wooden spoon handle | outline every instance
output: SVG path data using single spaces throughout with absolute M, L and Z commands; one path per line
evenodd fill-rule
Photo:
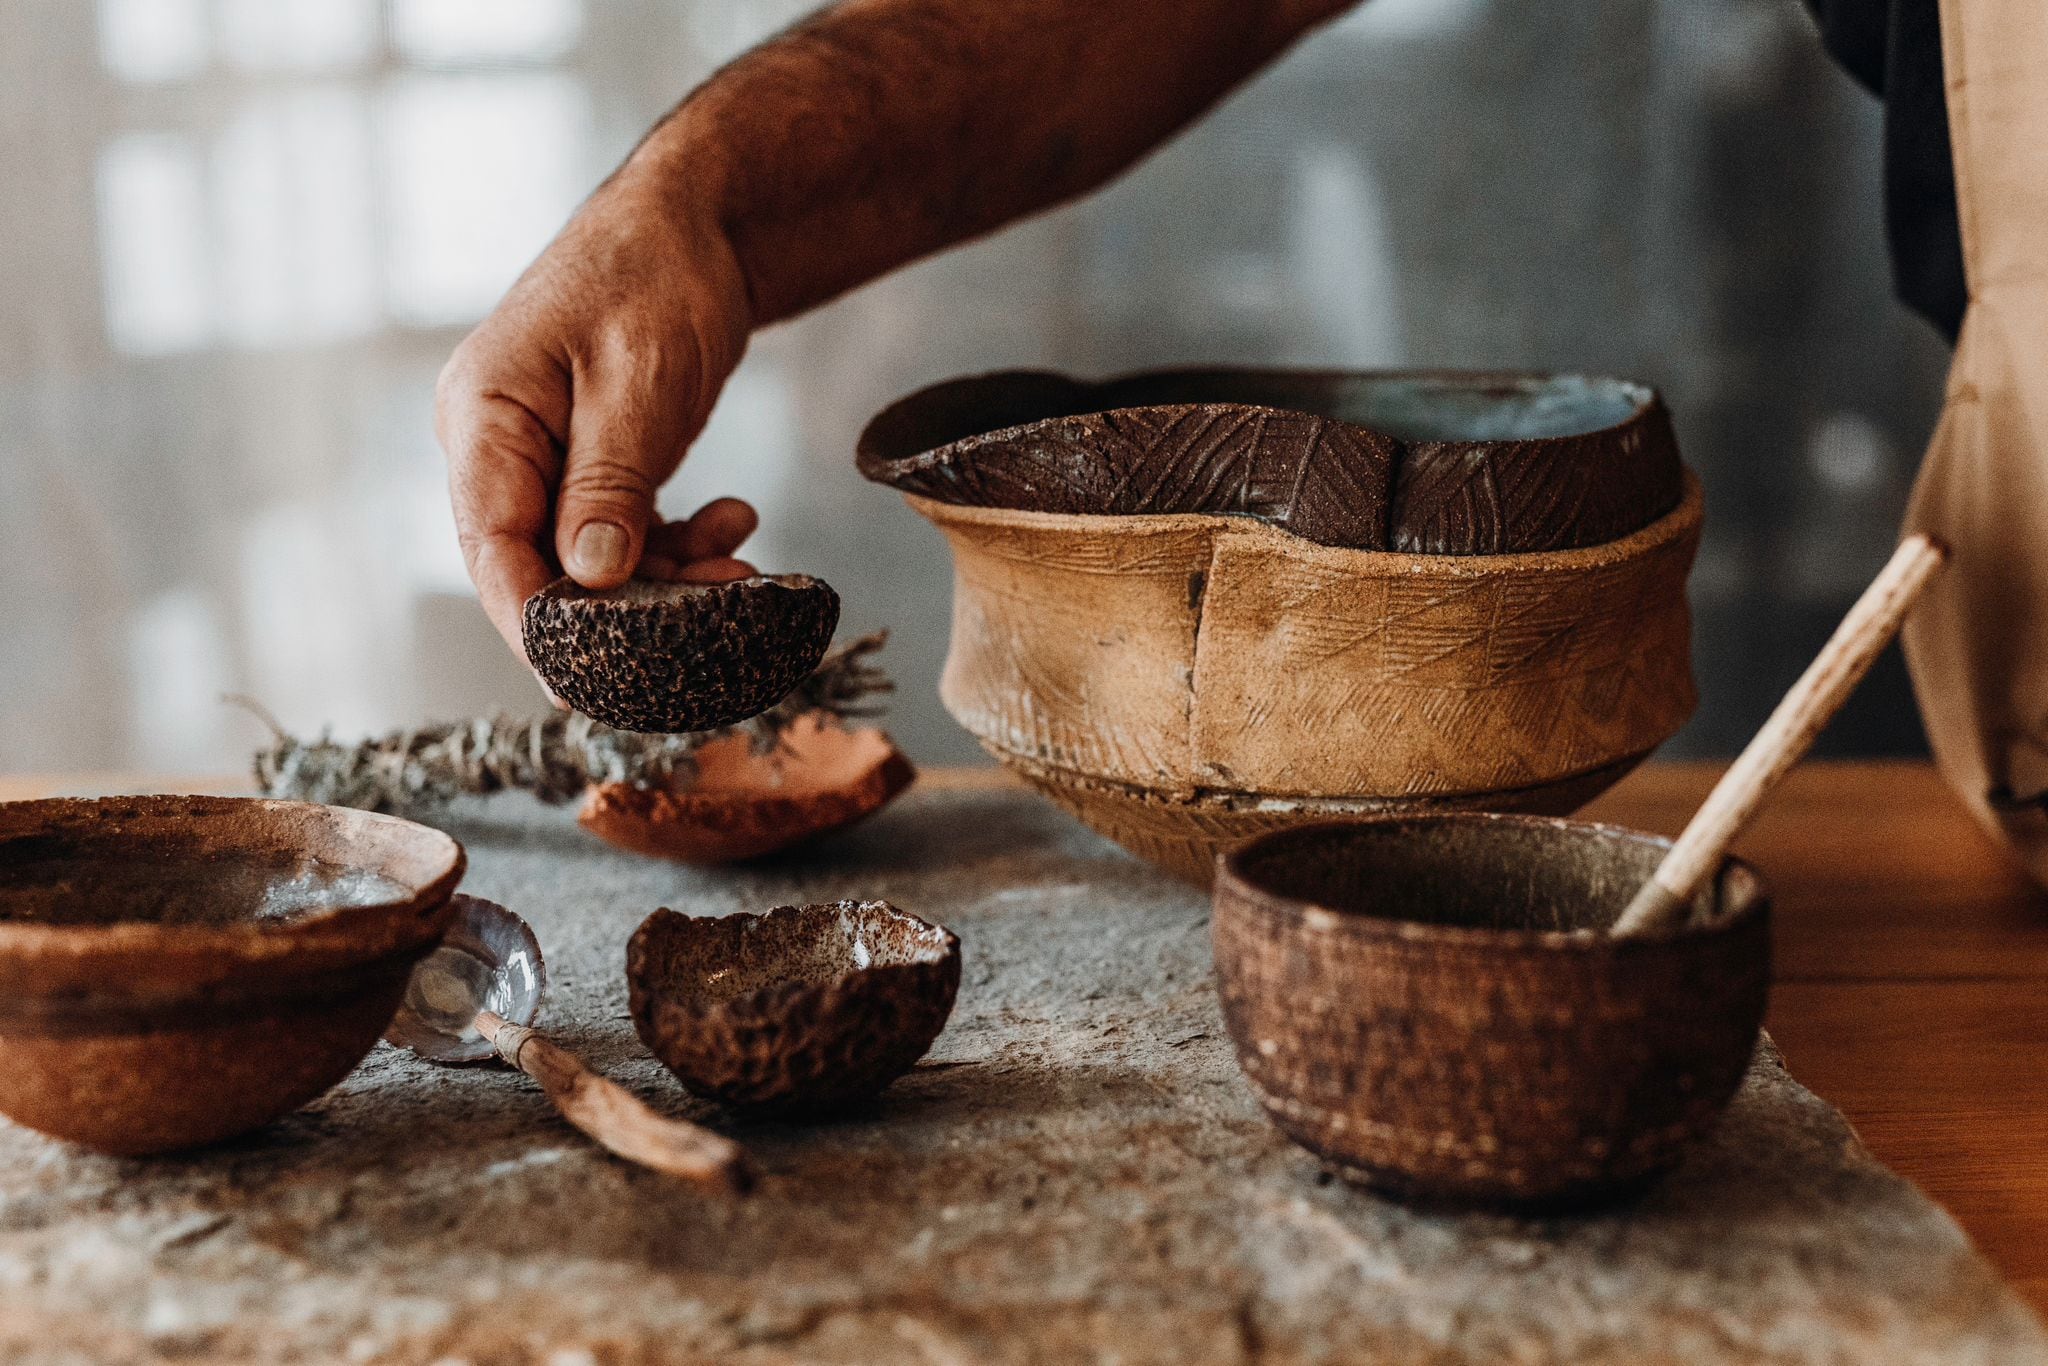
M 1898 629 L 1917 597 L 1947 558 L 1947 548 L 1922 533 L 1903 540 L 1890 561 L 1852 607 L 1826 645 L 1711 792 L 1656 870 L 1611 928 L 1615 936 L 1642 933 L 1681 924 L 1698 888 L 1718 869 L 1733 839 L 1749 823 L 1764 797 L 1804 754 Z
M 507 1022 L 489 1012 L 480 1012 L 477 1025 L 505 1059 L 539 1083 L 565 1119 L 613 1153 L 654 1170 L 726 1193 L 743 1194 L 753 1186 L 754 1172 L 744 1150 L 731 1140 L 691 1123 L 659 1115 L 619 1085 L 590 1070 L 581 1060 L 528 1028 Z

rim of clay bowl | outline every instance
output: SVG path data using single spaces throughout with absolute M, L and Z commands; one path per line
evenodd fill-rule
M 94 798 L 54 798 L 0 804 L 0 843 L 69 828 L 97 831 L 110 819 L 135 835 L 189 831 L 199 822 L 223 821 L 225 834 L 242 836 L 222 849 L 290 849 L 347 869 L 370 871 L 410 890 L 400 898 L 316 909 L 277 922 L 169 926 L 148 920 L 114 920 L 82 924 L 0 923 L 0 973 L 15 990 L 92 999 L 152 998 L 212 994 L 257 968 L 279 995 L 294 990 L 294 979 L 398 955 L 418 955 L 440 938 L 453 914 L 452 894 L 466 869 L 466 851 L 445 832 L 397 817 L 340 807 L 268 799 L 165 794 Z M 113 851 L 124 838 L 119 829 L 97 834 Z M 295 840 L 286 833 L 296 822 L 303 833 Z M 264 983 L 234 982 L 245 992 Z
M 1244 867 L 1249 860 L 1297 844 L 1348 836 L 1368 839 L 1394 829 L 1456 824 L 1497 829 L 1509 827 L 1574 832 L 1587 838 L 1612 839 L 1665 852 L 1674 842 L 1667 837 L 1618 825 L 1542 815 L 1466 811 L 1375 815 L 1301 825 L 1260 835 L 1218 854 L 1215 898 L 1220 902 L 1226 893 L 1268 915 L 1303 922 L 1313 915 L 1320 930 L 1357 937 L 1451 944 L 1506 952 L 1601 952 L 1626 951 L 1735 933 L 1769 912 L 1770 886 L 1751 864 L 1732 855 L 1725 857 L 1715 876 L 1715 886 L 1744 896 L 1736 911 L 1622 939 L 1589 927 L 1571 930 L 1499 929 L 1402 919 L 1363 909 L 1345 909 L 1267 889 Z
M 1128 371 L 1093 380 L 1044 369 L 1012 368 L 955 377 L 927 385 L 890 403 L 872 418 L 857 439 L 857 463 L 870 479 L 941 462 L 946 452 L 1015 438 L 1033 428 L 1066 418 L 1172 407 L 1219 406 L 1267 412 L 1304 412 L 1412 445 L 1492 445 L 1506 442 L 1540 445 L 1608 434 L 1641 420 L 1662 401 L 1656 387 L 1640 381 L 1579 371 L 1509 370 L 1462 370 L 1440 367 L 1382 369 L 1306 368 L 1194 364 Z M 1393 421 L 1376 426 L 1362 417 L 1246 399 L 1166 393 L 1146 394 L 1142 387 L 1205 383 L 1242 384 L 1248 391 L 1269 385 L 1268 397 L 1279 398 L 1278 389 L 1344 385 L 1362 390 L 1368 387 L 1430 386 L 1455 391 L 1518 390 L 1530 394 L 1576 384 L 1628 403 L 1627 410 L 1613 421 L 1536 434 L 1481 436 L 1418 432 Z M 961 433 L 913 451 L 891 453 L 883 443 L 905 439 L 896 429 L 950 393 L 1031 385 L 1042 395 L 1056 388 L 1078 400 L 1133 389 L 1143 401 L 1114 403 L 1110 408 L 1060 405 L 1038 416 Z
M 951 504 L 1125 517 L 1182 513 L 1261 520 L 1318 545 L 1483 555 L 1594 544 L 1625 535 L 1665 512 L 1679 499 L 1681 461 L 1666 407 L 1654 388 L 1640 381 L 1571 372 L 1305 369 L 1193 366 L 1136 372 L 1093 382 L 1047 371 L 1005 371 L 944 381 L 899 400 L 875 415 L 857 441 L 857 467 L 868 480 Z M 1353 485 L 1348 493 L 1273 500 L 1270 479 L 1254 488 L 1237 433 L 1249 422 L 1249 441 L 1301 479 L 1319 470 Z M 1477 462 L 1512 461 L 1508 504 L 1483 511 L 1460 494 Z M 1544 511 L 1513 492 L 1531 477 L 1541 486 L 1562 479 Z M 1333 443 L 1350 452 L 1331 463 L 1314 453 Z M 1610 478 L 1616 469 L 1632 472 L 1624 485 Z
M 635 931 L 628 944 L 628 980 L 633 993 L 645 993 L 649 1006 L 665 1006 L 701 1018 L 712 1013 L 753 1014 L 769 1008 L 783 1010 L 799 996 L 839 991 L 851 981 L 940 966 L 959 956 L 960 938 L 947 927 L 903 909 L 883 898 L 778 906 L 763 912 L 737 912 L 711 917 L 693 917 L 663 906 L 649 915 Z M 907 923 L 916 931 L 937 936 L 928 950 L 905 960 L 860 966 L 829 976 L 782 978 L 730 996 L 709 999 L 691 985 L 676 990 L 673 977 L 655 981 L 648 961 L 652 939 L 675 922 L 703 921 L 707 924 L 735 924 L 743 934 L 747 926 L 785 914 L 838 911 L 848 908 L 886 911 L 890 917 Z
M 1392 572 L 1425 571 L 1438 578 L 1480 578 L 1521 571 L 1575 572 L 1592 569 L 1644 555 L 1696 531 L 1703 522 L 1704 492 L 1690 467 L 1683 469 L 1681 500 L 1668 512 L 1623 537 L 1575 548 L 1479 554 L 1423 553 L 1336 546 L 1316 542 L 1256 517 L 1217 513 L 1057 513 L 950 503 L 922 494 L 898 491 L 915 512 L 942 528 L 950 524 L 983 528 L 1028 527 L 1054 533 L 1089 535 L 1120 527 L 1133 531 L 1167 532 L 1205 528 L 1239 537 L 1265 537 L 1295 553 L 1366 558 Z

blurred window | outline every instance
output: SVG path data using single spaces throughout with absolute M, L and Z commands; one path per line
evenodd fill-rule
M 393 39 L 398 52 L 407 60 L 424 64 L 549 61 L 568 55 L 581 35 L 584 15 L 581 0 L 399 0 L 392 11 Z
M 587 90 L 580 80 L 560 72 L 503 72 L 488 74 L 423 74 L 398 78 L 382 94 L 379 160 L 388 225 L 387 300 L 394 319 L 414 325 L 460 325 L 483 315 L 555 232 L 580 197 L 589 117 Z
M 97 193 L 104 323 L 109 346 L 125 355 L 154 356 L 219 348 L 269 349 L 329 343 L 391 327 L 459 328 L 482 316 L 570 213 L 589 180 L 590 86 L 580 66 L 585 0 L 290 0 L 98 0 L 99 61 L 118 84 L 158 88 L 149 100 L 115 106 L 148 112 L 149 126 L 116 130 L 98 149 Z
M 205 0 L 98 0 L 99 58 L 106 70 L 123 81 L 140 84 L 182 80 L 197 75 L 206 65 L 208 40 Z
M 106 325 L 111 343 L 124 352 L 147 355 L 195 349 L 207 344 L 213 325 L 201 164 L 191 139 L 168 133 L 127 133 L 109 140 L 99 156 L 97 188 Z
M 319 72 L 358 69 L 374 58 L 378 44 L 378 14 L 375 0 L 220 0 L 215 15 L 222 57 L 233 67 L 250 72 Z

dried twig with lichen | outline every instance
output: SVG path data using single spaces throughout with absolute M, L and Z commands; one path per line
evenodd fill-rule
M 265 795 L 390 813 L 419 812 L 462 796 L 520 789 L 551 805 L 573 800 L 592 784 L 620 782 L 655 788 L 692 771 L 694 753 L 709 742 L 747 735 L 758 753 L 774 751 L 788 727 L 801 716 L 821 713 L 835 720 L 877 714 L 871 701 L 894 686 L 871 658 L 886 644 L 887 632 L 878 632 L 833 648 L 810 676 L 776 706 L 748 721 L 711 731 L 671 735 L 619 731 L 572 711 L 522 719 L 500 716 L 429 725 L 345 745 L 324 735 L 310 742 L 291 736 L 253 700 L 231 698 L 256 714 L 273 731 L 273 743 L 254 755 L 254 777 Z

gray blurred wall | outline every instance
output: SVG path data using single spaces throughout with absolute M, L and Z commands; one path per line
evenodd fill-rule
M 1175 361 L 1568 368 L 1639 376 L 1663 387 L 1709 496 L 1709 536 L 1693 585 L 1703 708 L 1669 753 L 1727 753 L 1746 737 L 1886 551 L 1939 398 L 1946 347 L 1890 299 L 1879 222 L 1876 105 L 1827 64 L 1794 0 L 1378 0 L 1316 38 L 1105 195 L 912 269 L 758 339 L 665 504 L 677 513 L 728 492 L 763 506 L 758 560 L 829 577 L 845 594 L 849 629 L 892 628 L 893 730 L 926 763 L 980 759 L 934 696 L 949 616 L 949 566 L 938 535 L 852 471 L 853 437 L 874 409 L 907 389 L 954 373 L 1023 364 L 1101 372 Z M 445 353 L 651 119 L 720 61 L 800 14 L 797 4 L 587 0 L 16 0 L 0 42 L 0 598 L 0 770 L 234 769 L 262 732 L 217 695 L 251 692 L 296 728 L 353 733 L 540 701 L 466 595 L 430 429 L 431 385 Z M 1828 738 L 1836 752 L 1910 752 L 1921 744 L 1896 664 L 1881 672 Z

